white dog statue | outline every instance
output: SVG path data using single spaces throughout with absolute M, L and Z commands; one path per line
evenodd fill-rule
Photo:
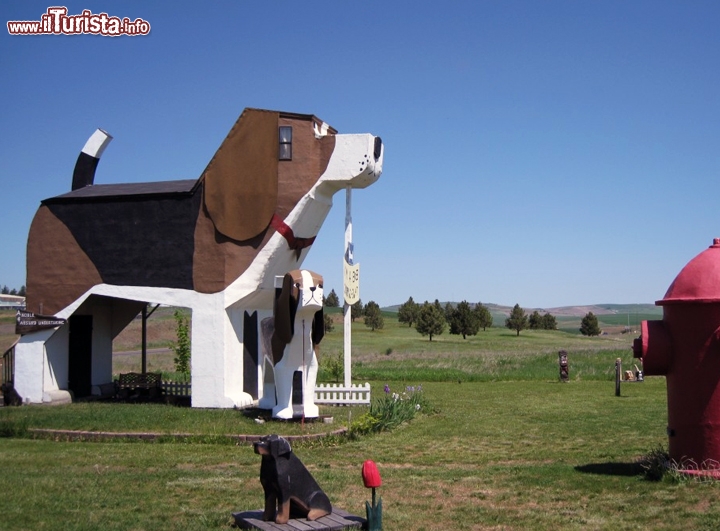
M 323 280 L 321 276 L 308 270 L 294 270 L 281 277 L 276 277 L 282 286 L 277 287 L 273 316 L 263 320 L 262 329 L 265 362 L 264 367 L 265 372 L 263 394 L 258 406 L 264 409 L 272 409 L 273 417 L 281 419 L 302 418 L 317 418 L 320 412 L 313 400 L 318 367 L 316 348 L 324 335 L 323 298 Z

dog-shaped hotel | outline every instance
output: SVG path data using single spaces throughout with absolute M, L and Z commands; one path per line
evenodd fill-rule
M 190 308 L 192 312 L 191 344 L 192 407 L 246 407 L 261 399 L 284 417 L 297 400 L 286 401 L 294 379 L 313 384 L 318 360 L 292 342 L 313 341 L 299 334 L 294 320 L 289 328 L 292 332 L 284 357 L 279 351 L 280 339 L 288 339 L 287 328 L 270 341 L 276 345 L 261 353 L 261 322 L 271 316 L 284 287 L 275 280 L 293 272 L 301 306 L 292 312 L 302 316 L 316 307 L 303 305 L 314 278 L 298 271 L 332 204 L 332 195 L 345 188 L 364 188 L 375 182 L 381 175 L 384 149 L 380 138 L 369 134 L 341 134 L 312 115 L 245 109 L 198 180 L 94 185 L 94 172 L 110 136 L 99 130 L 87 142 L 76 164 L 71 192 L 42 201 L 30 228 L 27 250 L 27 311 L 68 320 L 62 326 L 23 334 L 15 348 L 14 386 L 26 403 L 53 402 L 90 394 L 112 380 L 112 340 L 148 303 Z M 304 399 L 305 416 L 313 416 L 312 405 Z M 296 350 L 304 361 L 301 368 L 296 362 Z

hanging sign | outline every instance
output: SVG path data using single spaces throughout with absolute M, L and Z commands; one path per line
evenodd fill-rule
M 344 299 L 347 304 L 352 305 L 356 303 L 360 300 L 359 291 L 359 264 L 355 264 L 351 265 L 344 261 Z
M 53 328 L 64 325 L 66 323 L 66 319 L 59 318 L 52 316 L 42 316 L 28 311 L 18 310 L 16 316 L 16 323 L 15 334 L 24 334 L 44 329 Z

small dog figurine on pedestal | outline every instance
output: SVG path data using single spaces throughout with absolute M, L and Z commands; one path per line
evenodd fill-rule
M 265 507 L 263 517 L 265 521 L 274 521 L 278 524 L 286 524 L 291 517 L 305 517 L 311 521 L 332 513 L 332 506 L 329 499 L 303 464 L 293 453 L 290 445 L 287 440 L 276 435 L 271 435 L 262 438 L 259 442 L 254 443 L 254 452 L 262 456 L 260 479 L 265 495 Z

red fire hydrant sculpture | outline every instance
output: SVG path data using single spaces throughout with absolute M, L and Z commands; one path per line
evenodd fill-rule
M 642 321 L 641 337 L 634 340 L 633 349 L 635 358 L 642 358 L 645 375 L 665 375 L 667 383 L 669 457 L 679 463 L 690 459 L 698 466 L 716 468 L 720 463 L 720 238 L 716 238 L 711 246 L 688 263 L 673 281 L 663 299 L 655 303 L 663 308 L 663 319 L 659 321 Z

